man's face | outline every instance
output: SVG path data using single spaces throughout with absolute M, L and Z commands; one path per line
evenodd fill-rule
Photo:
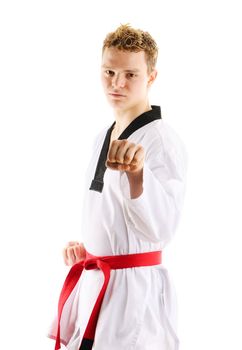
M 148 87 L 150 86 L 156 75 L 155 71 L 150 74 L 147 71 L 147 64 L 145 58 L 145 51 L 136 52 L 122 51 L 115 48 L 105 48 L 102 59 L 101 76 L 104 91 L 112 107 L 116 109 L 126 110 L 134 107 L 147 100 L 148 92 Z

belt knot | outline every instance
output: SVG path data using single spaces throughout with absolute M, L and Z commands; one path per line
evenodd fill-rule
M 97 269 L 104 270 L 102 269 L 106 268 L 110 269 L 109 264 L 101 260 L 103 259 L 99 258 L 90 258 L 83 261 L 83 267 L 87 270 L 92 270 Z

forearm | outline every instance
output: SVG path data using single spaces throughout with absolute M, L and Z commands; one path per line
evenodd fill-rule
M 137 198 L 142 194 L 143 190 L 143 168 L 137 172 L 126 172 L 130 187 L 130 195 L 131 199 L 133 199 Z

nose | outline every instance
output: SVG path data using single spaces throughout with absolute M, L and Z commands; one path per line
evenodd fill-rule
M 113 78 L 112 80 L 112 84 L 113 88 L 122 88 L 125 86 L 126 80 L 125 82 L 125 78 L 124 76 L 120 74 L 116 74 Z

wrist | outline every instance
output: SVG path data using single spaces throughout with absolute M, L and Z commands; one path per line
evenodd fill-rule
M 143 190 L 143 168 L 136 172 L 126 172 L 127 177 L 129 182 L 130 190 L 130 195 L 131 199 L 134 199 L 138 197 L 142 194 Z
M 143 168 L 139 169 L 140 170 L 129 172 L 131 171 L 126 171 L 127 176 L 129 180 L 129 181 L 133 181 L 135 182 L 139 181 L 143 181 Z

